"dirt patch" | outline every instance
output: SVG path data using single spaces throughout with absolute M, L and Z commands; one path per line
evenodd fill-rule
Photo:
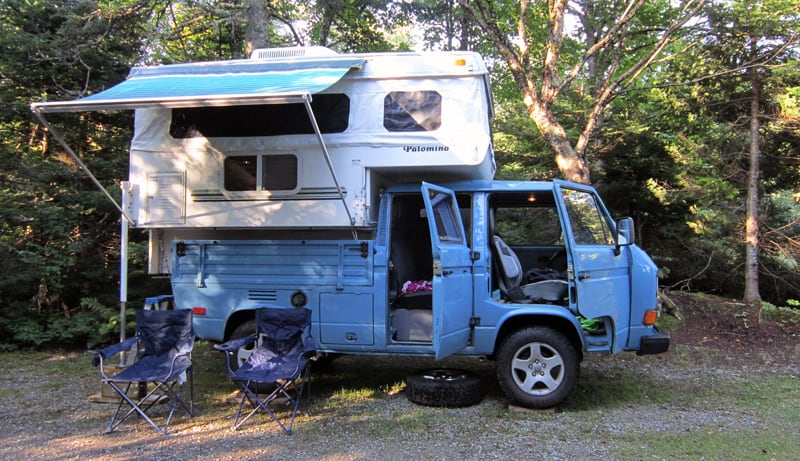
M 666 315 L 673 315 L 677 320 L 677 325 L 671 333 L 673 347 L 691 349 L 697 347 L 702 347 L 704 354 L 732 365 L 739 363 L 750 366 L 767 366 L 771 365 L 796 367 L 800 366 L 800 324 L 795 317 L 780 317 L 760 309 L 749 307 L 738 300 L 694 294 L 680 293 L 667 293 L 664 298 Z

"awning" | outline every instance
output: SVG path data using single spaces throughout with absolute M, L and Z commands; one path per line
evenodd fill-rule
M 299 102 L 308 95 L 322 92 L 337 82 L 351 69 L 363 66 L 365 59 L 347 57 L 334 57 L 303 62 L 293 61 L 271 61 L 245 60 L 169 65 L 133 68 L 125 81 L 100 93 L 74 100 L 31 103 L 31 109 L 35 112 L 68 112 L 131 109 L 154 107 L 170 108 Z

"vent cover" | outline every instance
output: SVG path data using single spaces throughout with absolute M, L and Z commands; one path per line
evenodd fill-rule
M 254 301 L 277 301 L 277 294 L 276 290 L 265 290 L 250 289 L 248 292 L 248 299 Z
M 336 56 L 339 54 L 328 48 L 320 46 L 311 46 L 307 47 L 294 47 L 257 49 L 252 52 L 251 59 L 258 60 L 276 60 L 288 58 L 305 57 L 325 57 Z

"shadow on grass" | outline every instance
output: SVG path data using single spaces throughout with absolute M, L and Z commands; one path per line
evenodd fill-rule
M 380 356 L 345 355 L 315 363 L 312 369 L 312 389 L 315 406 L 321 408 L 342 405 L 335 402 L 348 402 L 357 403 L 390 398 L 401 394 L 405 388 L 405 379 L 410 374 L 421 369 L 445 367 L 470 370 L 481 377 L 485 393 L 485 399 L 507 405 L 511 403 L 497 384 L 493 361 L 477 358 L 453 358 L 437 361 L 430 357 Z M 649 366 L 642 367 L 635 362 L 642 360 L 648 366 L 647 358 L 627 357 L 604 357 L 587 359 L 581 367 L 581 375 L 577 388 L 567 401 L 557 411 L 580 411 L 616 407 L 645 402 L 660 403 L 671 401 L 680 396 L 690 395 L 698 389 L 684 382 L 678 390 L 672 381 L 659 379 L 658 374 L 651 371 Z M 195 348 L 195 390 L 200 409 L 220 404 L 235 388 L 228 380 L 223 355 L 211 348 L 210 344 L 202 342 Z
M 643 358 L 624 354 L 619 356 L 591 358 L 585 361 L 581 368 L 581 376 L 577 387 L 570 399 L 561 407 L 561 411 L 580 411 L 606 409 L 645 404 L 661 404 L 681 399 L 692 398 L 699 390 L 699 385 L 682 380 L 678 385 L 674 380 L 666 379 L 666 375 L 659 373 L 660 366 L 653 367 L 649 357 Z

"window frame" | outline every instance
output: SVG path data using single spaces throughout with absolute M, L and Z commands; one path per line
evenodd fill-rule
M 394 133 L 422 133 L 438 131 L 442 127 L 444 99 L 441 93 L 436 90 L 398 90 L 385 92 L 382 116 L 382 126 L 387 132 Z M 421 123 L 413 117 L 412 113 L 407 110 L 409 106 L 403 106 L 399 103 L 397 98 L 393 96 L 399 94 L 410 95 L 416 93 L 425 95 L 423 102 L 420 106 L 426 106 L 435 107 L 436 111 L 426 111 L 427 114 L 433 114 L 433 117 L 427 117 Z M 430 119 L 436 125 L 430 128 L 425 126 Z M 434 98 L 433 102 L 427 98 Z
M 294 153 L 282 153 L 278 154 L 260 153 L 236 153 L 238 154 L 226 155 L 223 161 L 221 184 L 221 189 L 226 195 L 244 197 L 277 196 L 295 195 L 300 189 L 301 157 Z M 268 189 L 264 187 L 265 171 L 265 159 L 270 157 L 293 157 L 295 160 L 295 176 L 294 187 L 291 189 Z M 234 159 L 245 158 L 248 157 L 256 157 L 255 182 L 255 189 L 228 189 L 227 166 L 228 161 Z

